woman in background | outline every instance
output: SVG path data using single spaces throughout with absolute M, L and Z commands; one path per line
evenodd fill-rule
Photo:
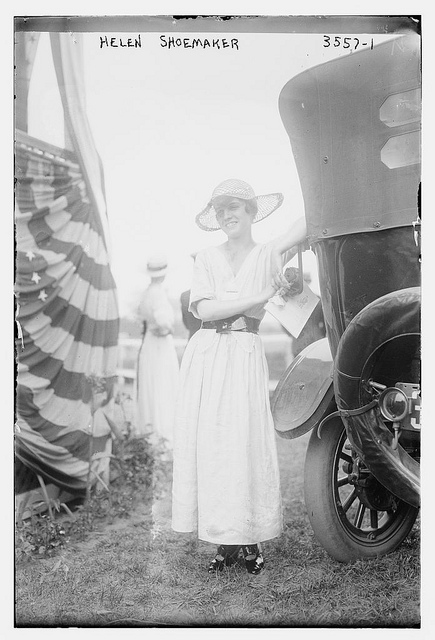
M 137 377 L 137 430 L 140 435 L 152 433 L 159 438 L 163 438 L 168 448 L 172 449 L 175 406 L 178 387 L 179 367 L 173 336 L 174 322 L 174 313 L 163 285 L 167 268 L 167 260 L 161 256 L 155 256 L 149 260 L 146 270 L 152 281 L 142 297 L 139 308 L 139 316 L 146 327 L 138 358 Z
M 269 402 L 269 381 L 267 364 L 258 329 L 265 312 L 264 306 L 278 288 L 285 287 L 287 282 L 281 272 L 282 253 L 304 239 L 306 234 L 305 220 L 301 219 L 287 233 L 275 242 L 264 244 L 256 243 L 252 236 L 251 225 L 265 218 L 282 204 L 282 193 L 256 196 L 250 184 L 234 179 L 225 181 L 216 187 L 208 204 L 195 219 L 199 227 L 207 231 L 222 230 L 227 238 L 223 244 L 202 250 L 196 257 L 189 310 L 202 321 L 201 327 L 188 342 L 182 361 L 174 443 L 172 527 L 177 532 L 191 532 L 197 529 L 199 538 L 217 545 L 217 552 L 207 569 L 212 574 L 233 563 L 242 549 L 247 571 L 255 575 L 262 571 L 264 563 L 260 542 L 279 536 L 282 530 L 282 515 L 279 476 L 274 427 Z

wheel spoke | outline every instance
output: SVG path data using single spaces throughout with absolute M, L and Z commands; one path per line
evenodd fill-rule
M 378 512 L 375 510 L 370 510 L 370 524 L 372 529 L 377 529 L 378 527 Z
M 348 463 L 352 463 L 353 461 L 351 456 L 347 454 L 345 454 L 342 450 L 340 453 L 340 459 L 343 460 L 347 461 Z
M 349 480 L 347 476 L 345 476 L 338 480 L 337 479 L 337 484 L 336 482 L 337 487 L 341 487 L 347 484 L 349 484 Z
M 358 528 L 360 528 L 362 523 L 366 507 L 363 503 L 360 503 L 354 520 L 354 525 Z
M 355 488 L 353 491 L 346 499 L 343 503 L 342 506 L 344 512 L 347 512 L 357 497 L 357 494 Z

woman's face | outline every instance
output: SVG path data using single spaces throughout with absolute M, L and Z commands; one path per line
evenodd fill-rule
M 233 197 L 224 196 L 214 199 L 213 204 L 216 212 L 216 216 L 218 223 L 223 231 L 229 238 L 238 237 L 251 232 L 252 221 L 254 216 L 246 211 L 246 201 Z

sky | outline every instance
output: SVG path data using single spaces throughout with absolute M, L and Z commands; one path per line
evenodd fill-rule
M 192 270 L 191 253 L 211 244 L 220 244 L 226 239 L 222 232 L 207 233 L 195 226 L 194 217 L 207 203 L 215 186 L 226 178 L 240 178 L 251 184 L 258 195 L 279 191 L 285 195 L 282 207 L 265 220 L 253 227 L 254 240 L 264 243 L 283 233 L 304 211 L 303 199 L 289 141 L 278 111 L 278 96 L 286 83 L 302 71 L 340 55 L 349 55 L 345 48 L 326 47 L 323 34 L 281 34 L 275 33 L 205 34 L 197 33 L 176 34 L 180 38 L 189 37 L 238 38 L 238 48 L 212 49 L 163 47 L 159 32 L 122 34 L 114 32 L 107 35 L 115 39 L 140 36 L 141 48 L 100 46 L 100 32 L 83 34 L 83 48 L 87 113 L 97 150 L 103 162 L 112 249 L 112 270 L 117 283 L 121 315 L 134 315 L 141 294 L 147 285 L 146 263 L 155 253 L 167 255 L 169 266 L 166 282 L 170 295 L 178 298 L 182 291 L 189 288 Z M 63 147 L 63 120 L 47 34 L 41 35 L 33 72 L 30 96 L 29 134 Z M 304 254 L 304 268 L 311 274 L 313 291 L 318 291 L 315 257 L 310 251 Z M 386 36 L 373 35 L 375 45 L 384 40 Z M 349 17 L 350 37 L 353 18 Z

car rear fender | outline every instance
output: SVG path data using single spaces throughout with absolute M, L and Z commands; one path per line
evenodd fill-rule
M 291 363 L 279 381 L 271 401 L 271 408 L 276 430 L 281 437 L 293 439 L 302 435 L 318 425 L 324 416 L 335 408 L 333 384 L 333 360 L 327 338 L 322 338 L 306 347 Z
M 419 507 L 420 491 L 419 464 L 399 445 L 396 449 L 393 445 L 393 436 L 383 420 L 377 402 L 364 389 L 363 373 L 366 363 L 379 352 L 381 347 L 404 336 L 420 336 L 420 287 L 412 287 L 387 294 L 369 304 L 354 317 L 341 337 L 335 360 L 334 375 L 334 386 L 337 408 L 345 425 L 347 434 L 352 446 L 378 481 L 392 493 L 412 506 Z

